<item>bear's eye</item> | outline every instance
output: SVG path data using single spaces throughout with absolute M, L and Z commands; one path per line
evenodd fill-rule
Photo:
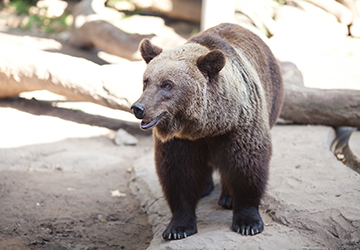
M 167 82 L 169 81 L 165 82 L 161 85 L 161 87 L 162 89 L 169 90 L 173 87 L 172 86 L 171 82 Z
M 143 84 L 143 88 L 145 89 L 147 87 L 148 83 L 148 79 L 144 79 Z

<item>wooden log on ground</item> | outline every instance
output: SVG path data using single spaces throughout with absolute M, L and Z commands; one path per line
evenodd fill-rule
M 114 24 L 118 22 L 125 16 L 113 9 L 105 7 L 105 0 L 83 0 L 75 6 L 72 13 L 74 18 L 69 40 L 70 44 L 77 47 L 86 48 L 96 47 L 109 53 L 132 61 L 137 61 L 142 60 L 138 48 L 141 40 L 145 38 L 149 38 L 156 44 L 163 47 L 169 46 L 174 46 L 186 40 L 177 35 L 172 33 L 169 37 L 156 36 L 155 34 L 133 34 L 125 32 Z
M 138 46 L 143 38 L 151 38 L 155 35 L 149 35 L 129 34 L 121 30 L 112 24 L 104 20 L 97 20 L 95 21 L 87 22 L 78 30 L 73 29 L 72 34 L 75 34 L 80 37 L 75 41 L 75 35 L 71 35 L 70 43 L 79 47 L 93 47 L 99 48 L 111 54 L 122 57 L 132 61 L 136 61 L 141 60 L 138 50 Z M 86 38 L 85 43 L 84 41 L 78 42 L 80 40 L 84 38 Z
M 87 60 L 50 52 L 26 50 L 9 46 L 0 50 L 0 97 L 1 98 L 12 96 L 26 91 L 45 90 L 64 96 L 74 100 L 93 102 L 104 106 L 129 112 L 132 103 L 142 94 L 142 74 L 146 65 L 142 62 L 128 62 L 121 65 L 108 65 L 100 66 Z M 285 101 L 280 117 L 301 124 L 320 124 L 334 126 L 351 126 L 360 128 L 360 90 L 330 90 L 306 88 L 303 84 L 302 75 L 293 63 L 281 63 L 285 87 Z
M 23 92 L 39 90 L 46 90 L 66 97 L 73 100 L 93 102 L 111 108 L 131 112 L 130 107 L 133 101 L 135 101 L 142 88 L 142 72 L 145 66 L 144 62 L 129 62 L 122 65 L 108 65 L 100 66 L 87 60 L 56 53 L 24 49 L 14 46 L 7 46 L 0 49 L 0 98 L 17 95 Z M 117 89 L 112 92 L 111 89 Z
M 360 128 L 360 90 L 330 89 L 324 89 L 306 88 L 303 84 L 302 76 L 300 72 L 293 63 L 285 62 L 281 64 L 283 75 L 285 91 L 285 96 L 283 108 L 280 117 L 300 124 L 318 124 L 334 126 L 350 126 Z
M 353 13 L 346 7 L 338 2 L 331 0 L 307 0 L 310 2 L 316 5 L 333 14 L 338 18 L 339 22 L 340 22 L 346 25 L 350 25 L 352 23 L 353 19 Z
M 155 35 L 148 35 L 130 34 L 123 31 L 108 21 L 112 19 L 120 19 L 123 17 L 114 10 L 105 7 L 105 0 L 83 0 L 73 8 L 73 13 L 74 19 L 69 40 L 70 44 L 77 47 L 84 48 L 97 47 L 107 52 L 130 60 L 141 60 L 140 54 L 138 52 L 138 48 L 140 41 L 144 38 L 150 38 Z

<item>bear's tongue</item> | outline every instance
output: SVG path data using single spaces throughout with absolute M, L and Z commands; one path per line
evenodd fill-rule
M 147 129 L 150 128 L 155 125 L 158 119 L 156 118 L 154 119 L 150 119 L 142 120 L 141 124 L 141 128 L 143 129 Z

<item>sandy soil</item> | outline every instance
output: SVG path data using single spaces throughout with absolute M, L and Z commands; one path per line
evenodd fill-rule
M 125 128 L 141 141 L 137 146 L 116 146 L 113 141 L 114 131 L 106 128 L 118 128 L 117 119 L 128 119 L 129 115 L 119 111 L 115 111 L 92 104 L 69 102 L 60 97 L 44 92 L 26 94 L 24 99 L 1 100 L 0 107 L 0 222 L 0 249 L 146 249 L 153 236 L 146 214 L 141 210 L 140 203 L 128 188 L 131 169 L 135 160 L 152 147 L 151 135 L 142 133 L 137 124 Z M 31 33 L 4 29 L 4 17 L 0 14 L 0 41 L 34 49 L 42 49 L 82 57 L 100 64 L 109 63 L 99 57 L 98 50 L 83 51 L 72 48 L 55 40 L 33 37 Z M 30 100 L 34 97 L 48 101 L 42 102 Z M 58 108 L 62 106 L 73 110 Z
M 147 216 L 143 213 L 137 200 L 129 190 L 128 185 L 130 174 L 130 170 L 135 160 L 152 147 L 152 140 L 150 136 L 136 134 L 141 143 L 137 146 L 116 146 L 111 139 L 113 132 L 108 129 L 75 123 L 54 117 L 37 116 L 10 108 L 1 107 L 0 112 L 1 119 L 0 132 L 1 143 L 0 150 L 0 199 L 2 212 L 0 216 L 0 249 L 145 249 L 148 245 L 152 238 L 152 232 L 147 220 Z

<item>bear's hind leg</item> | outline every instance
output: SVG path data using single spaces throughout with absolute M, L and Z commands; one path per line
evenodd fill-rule
M 206 173 L 205 181 L 205 185 L 204 185 L 202 197 L 209 195 L 213 190 L 214 188 L 214 186 L 212 174 L 213 172 L 211 167 L 209 166 Z
M 218 201 L 218 205 L 219 205 L 226 209 L 232 209 L 233 205 L 233 199 L 228 190 L 226 189 L 222 189 L 222 192 Z
M 221 185 L 222 191 L 218 201 L 218 205 L 219 205 L 226 209 L 232 209 L 233 207 L 233 199 L 231 195 L 230 194 L 229 189 L 228 191 L 226 180 L 225 182 L 223 178 L 221 178 Z
M 165 240 L 174 240 L 184 238 L 193 234 L 197 233 L 195 209 L 199 199 L 204 195 L 210 193 L 213 188 L 212 178 L 210 179 L 212 170 L 206 163 L 207 153 L 206 148 L 201 142 L 178 139 L 173 139 L 166 142 L 162 142 L 155 138 L 155 160 L 157 172 L 164 195 L 168 203 L 172 213 L 172 218 L 162 235 Z

